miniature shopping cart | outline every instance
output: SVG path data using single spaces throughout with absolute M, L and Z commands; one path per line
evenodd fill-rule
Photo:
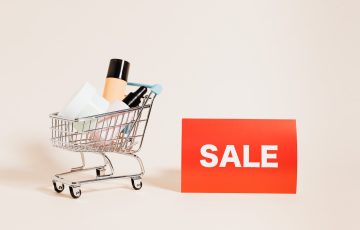
M 160 85 L 149 85 L 137 83 L 128 83 L 128 85 L 135 86 L 144 86 L 150 89 L 143 98 L 141 103 L 138 107 L 91 116 L 82 118 L 70 119 L 63 118 L 56 113 L 50 114 L 51 124 L 51 141 L 53 146 L 67 150 L 80 153 L 81 156 L 82 166 L 73 168 L 69 171 L 55 175 L 52 180 L 55 191 L 59 193 L 63 191 L 66 185 L 69 186 L 70 193 L 73 198 L 79 198 L 81 195 L 81 185 L 89 183 L 122 178 L 130 178 L 132 185 L 135 190 L 141 189 L 142 185 L 141 179 L 145 172 L 143 164 L 140 158 L 136 154 L 141 148 L 153 103 L 156 96 L 160 93 L 162 89 Z M 136 174 L 126 175 L 115 175 L 114 167 L 106 153 L 119 153 L 136 159 L 140 167 L 140 172 Z M 91 152 L 100 154 L 104 161 L 101 165 L 92 167 L 86 167 L 84 153 Z M 69 175 L 85 171 L 94 171 L 96 174 L 93 178 L 84 180 L 76 180 L 68 179 Z

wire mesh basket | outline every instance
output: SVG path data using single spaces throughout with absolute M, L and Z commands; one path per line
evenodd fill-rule
M 112 112 L 73 120 L 60 117 L 56 113 L 50 114 L 51 122 L 51 130 L 52 134 L 51 139 L 53 146 L 76 152 L 109 152 L 132 153 L 138 152 L 142 144 L 146 128 L 149 118 L 153 100 L 155 98 L 148 95 L 144 100 L 143 105 L 126 110 Z

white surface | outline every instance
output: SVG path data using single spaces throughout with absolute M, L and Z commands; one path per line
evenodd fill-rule
M 0 1 L 0 72 L 1 80 L 0 101 L 2 109 L 0 139 L 0 229 L 113 229 L 191 229 L 360 229 L 358 220 L 360 200 L 359 171 L 360 154 L 358 149 L 360 108 L 359 77 L 360 30 L 359 1 L 323 0 L 184 1 L 20 1 Z M 59 110 L 69 96 L 87 81 L 102 90 L 110 58 L 126 58 L 131 64 L 128 80 L 149 83 L 162 83 L 165 90 L 155 103 L 142 153 L 146 169 L 143 190 L 134 192 L 128 180 L 85 187 L 80 200 L 70 199 L 68 192 L 59 196 L 52 191 L 50 179 L 53 174 L 67 169 L 80 162 L 78 156 L 52 148 L 49 144 L 49 113 Z M 298 129 L 298 195 L 237 194 L 179 194 L 181 117 L 250 118 L 296 118 Z M 117 164 L 131 167 L 131 162 L 118 160 Z

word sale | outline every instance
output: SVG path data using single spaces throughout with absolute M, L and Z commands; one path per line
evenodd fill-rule
M 278 145 L 261 145 L 261 162 L 250 162 L 250 149 L 249 145 L 243 145 L 243 158 L 241 163 L 234 145 L 226 145 L 224 152 L 219 165 L 218 165 L 219 161 L 218 157 L 215 153 L 219 149 L 214 145 L 210 144 L 206 144 L 201 147 L 200 152 L 202 156 L 207 159 L 201 159 L 200 163 L 203 167 L 210 168 L 218 166 L 220 167 L 226 167 L 228 163 L 232 163 L 235 167 L 254 168 L 278 168 L 278 162 L 275 162 L 277 155 L 275 152 L 269 153 L 269 151 L 278 151 Z M 267 161 L 271 158 L 271 162 Z

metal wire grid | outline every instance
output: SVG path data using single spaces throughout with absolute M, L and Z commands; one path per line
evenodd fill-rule
M 134 154 L 140 150 L 149 118 L 153 102 L 156 95 L 152 92 L 144 97 L 143 102 L 139 107 L 97 115 L 72 120 L 60 117 L 57 112 L 50 115 L 51 121 L 51 141 L 53 146 L 75 152 L 107 152 L 130 153 Z

